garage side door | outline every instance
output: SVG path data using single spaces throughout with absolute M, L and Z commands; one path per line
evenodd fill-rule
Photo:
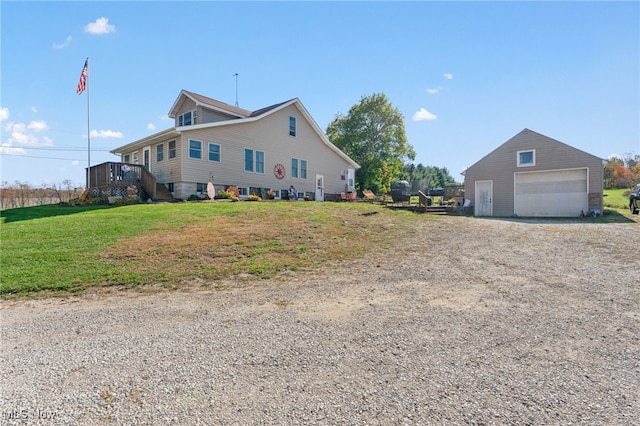
M 515 173 L 515 188 L 514 213 L 519 216 L 577 217 L 583 211 L 588 214 L 588 169 L 572 169 L 569 170 L 520 173 Z

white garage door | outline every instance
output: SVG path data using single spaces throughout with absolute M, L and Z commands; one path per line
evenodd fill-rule
M 515 214 L 520 216 L 578 217 L 581 212 L 588 213 L 588 176 L 587 169 L 573 169 L 569 170 L 520 173 L 515 173 Z

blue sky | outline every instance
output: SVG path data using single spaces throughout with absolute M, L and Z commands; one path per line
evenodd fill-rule
M 238 72 L 238 103 L 241 108 L 253 110 L 298 97 L 323 131 L 339 112 L 344 114 L 364 96 L 382 92 L 404 116 L 407 138 L 418 154 L 415 163 L 447 168 L 455 179 L 462 181 L 461 172 L 526 127 L 605 159 L 611 155 L 640 154 L 640 2 L 336 2 L 31 2 L 1 1 L 1 84 L 0 88 L 1 180 L 27 182 L 33 185 L 58 184 L 67 179 L 83 187 L 87 162 L 87 93 L 90 97 L 91 165 L 119 160 L 108 151 L 172 126 L 166 115 L 182 88 L 234 105 L 236 101 L 236 76 Z M 78 96 L 75 91 L 85 58 L 90 57 L 89 90 Z

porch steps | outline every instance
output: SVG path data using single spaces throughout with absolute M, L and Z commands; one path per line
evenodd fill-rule
M 172 201 L 173 197 L 171 193 L 164 184 L 160 183 L 156 183 L 156 195 L 153 201 Z

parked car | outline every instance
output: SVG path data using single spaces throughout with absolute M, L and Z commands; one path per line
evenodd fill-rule
M 632 190 L 630 193 L 629 198 L 629 204 L 630 210 L 632 214 L 639 214 L 640 212 L 640 184 L 637 184 Z

